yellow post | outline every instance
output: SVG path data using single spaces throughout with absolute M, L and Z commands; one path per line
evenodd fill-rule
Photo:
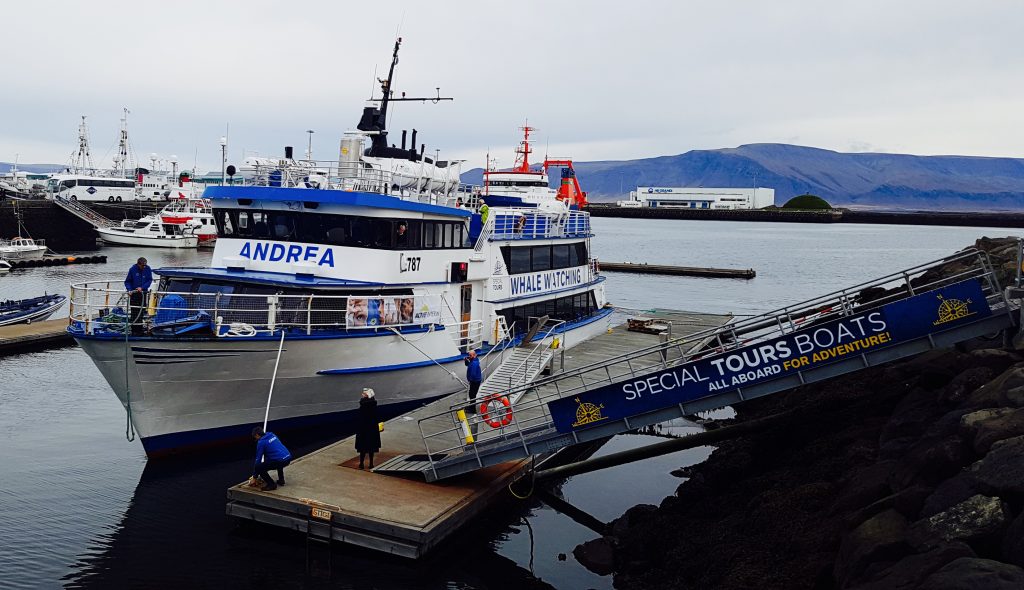
M 464 434 L 464 439 L 466 444 L 473 444 L 475 440 L 468 423 L 467 417 L 464 409 L 459 409 L 457 412 L 457 417 L 462 426 Z

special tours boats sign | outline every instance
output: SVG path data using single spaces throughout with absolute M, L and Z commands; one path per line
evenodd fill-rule
M 555 426 L 559 432 L 568 432 L 611 420 L 624 418 L 756 384 L 792 373 L 882 348 L 975 321 L 992 314 L 978 280 L 972 279 L 924 293 L 855 315 L 814 326 L 719 355 L 651 373 L 625 382 L 605 386 L 577 395 L 548 403 Z

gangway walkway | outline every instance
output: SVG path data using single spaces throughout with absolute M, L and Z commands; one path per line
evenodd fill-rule
M 67 199 L 55 196 L 54 201 L 61 208 L 96 228 L 108 228 L 117 226 L 118 223 L 104 216 L 77 200 Z
M 424 451 L 404 471 L 433 482 L 504 462 L 542 454 L 672 419 L 742 402 L 960 342 L 981 335 L 997 333 L 1013 325 L 1017 304 L 1009 301 L 999 285 L 986 253 L 972 249 L 789 307 L 627 353 L 509 389 L 505 394 L 511 402 L 508 423 L 492 429 L 480 415 L 459 419 L 457 408 L 418 419 Z M 476 426 L 481 434 L 467 443 L 467 426 Z M 387 471 L 402 471 L 397 461 Z

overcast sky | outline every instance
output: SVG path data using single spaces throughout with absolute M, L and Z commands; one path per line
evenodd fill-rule
M 108 167 L 115 149 L 122 106 L 130 108 L 129 129 L 138 159 L 175 154 L 188 168 L 197 160 L 200 171 L 220 169 L 219 138 L 230 123 L 229 163 L 248 155 L 277 155 L 290 144 L 302 155 L 311 128 L 316 159 L 334 159 L 341 134 L 356 125 L 376 72 L 386 72 L 396 31 L 404 38 L 394 88 L 410 95 L 453 95 L 455 102 L 397 104 L 389 129 L 417 128 L 428 152 L 482 166 L 487 149 L 508 167 L 525 118 L 540 130 L 538 151 L 585 161 L 630 159 L 763 142 L 781 142 L 845 151 L 1024 157 L 1024 3 L 1017 1 L 771 1 L 469 2 L 223 1 L 37 2 L 3 3 L 5 62 L 0 79 L 0 162 L 65 163 L 76 148 L 79 117 L 87 114 L 95 160 Z

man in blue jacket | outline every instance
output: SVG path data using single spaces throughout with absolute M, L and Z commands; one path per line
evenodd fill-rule
M 261 478 L 264 483 L 264 491 L 275 490 L 278 485 L 286 485 L 282 469 L 289 464 L 292 457 L 290 453 L 277 436 L 270 432 L 265 432 L 259 427 L 255 427 L 252 432 L 253 439 L 257 441 L 257 448 L 253 471 L 253 475 Z M 278 478 L 276 484 L 271 478 L 268 472 L 276 468 Z
M 143 332 L 142 320 L 145 308 L 145 299 L 152 283 L 152 271 L 144 257 L 140 257 L 135 265 L 130 268 L 124 282 L 126 290 L 129 294 L 130 321 L 132 326 L 132 333 L 137 335 Z
M 467 413 L 472 415 L 477 413 L 477 396 L 482 380 L 482 373 L 479 360 L 475 351 L 471 349 L 464 361 L 467 366 L 467 380 L 469 384 L 468 397 L 469 406 L 466 409 Z M 474 421 L 471 425 L 471 432 L 475 437 L 478 424 Z

